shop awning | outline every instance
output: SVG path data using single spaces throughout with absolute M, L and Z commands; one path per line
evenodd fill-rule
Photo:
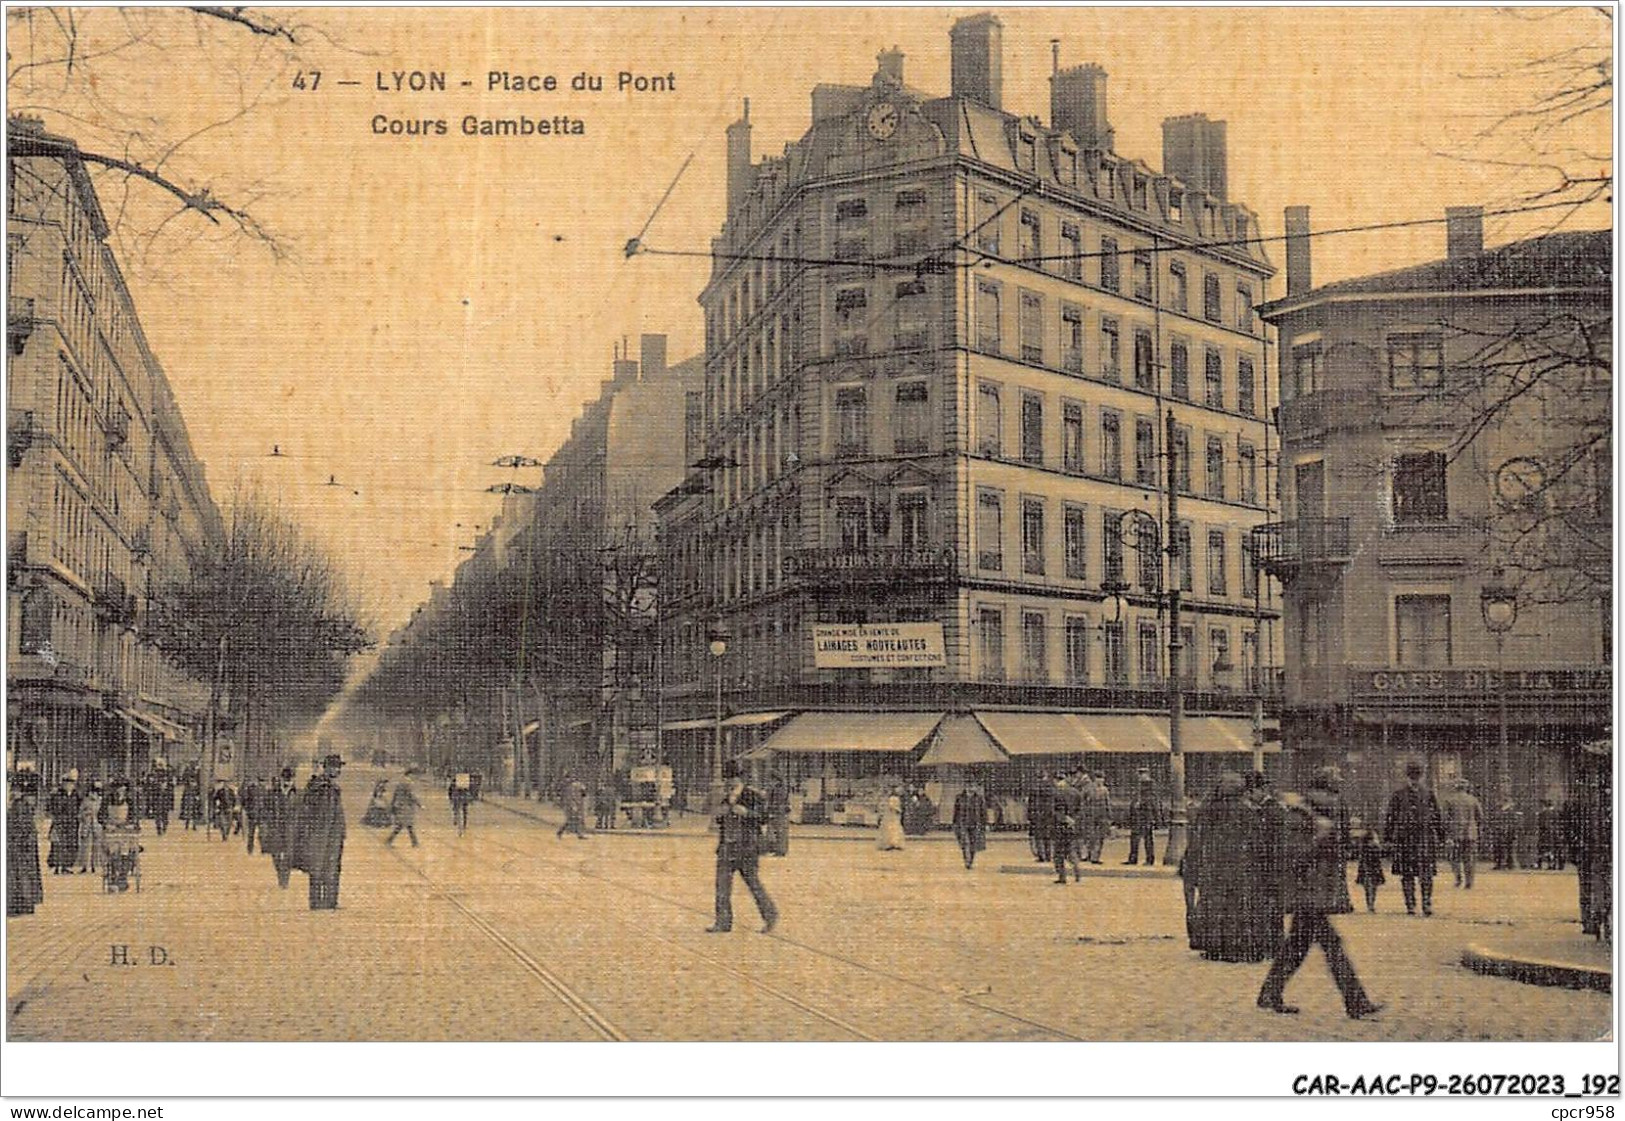
M 762 745 L 764 749 L 779 753 L 912 752 L 929 736 L 946 714 L 939 712 L 807 712 L 799 715 L 771 735 Z
M 1184 751 L 1194 753 L 1211 753 L 1234 752 L 1251 754 L 1253 750 L 1253 732 L 1251 719 L 1236 717 L 1190 717 L 1182 724 L 1182 747 Z M 1277 753 L 1281 750 L 1278 738 L 1273 744 L 1266 739 L 1263 748 L 1266 753 Z
M 124 709 L 118 709 L 117 714 L 130 727 L 143 734 L 163 738 L 163 731 L 142 713 L 134 710 Z
M 999 747 L 1010 756 L 1060 755 L 1105 750 L 1095 740 L 1085 737 L 1085 730 L 1073 723 L 1071 714 L 978 711 L 975 716 Z
M 691 731 L 715 727 L 715 718 L 696 718 L 666 722 L 661 725 L 662 730 L 670 732 L 683 731 Z
M 758 726 L 775 722 L 783 719 L 791 714 L 780 710 L 779 712 L 761 712 L 740 714 L 726 718 L 723 722 L 725 727 L 747 727 Z
M 922 766 L 947 765 L 961 766 L 985 764 L 1000 764 L 1008 762 L 1008 756 L 1001 750 L 974 716 L 966 715 L 950 715 L 942 721 L 932 742 L 918 763 Z

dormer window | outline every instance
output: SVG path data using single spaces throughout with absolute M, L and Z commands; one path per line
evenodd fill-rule
M 1103 161 L 1100 168 L 1098 184 L 1098 193 L 1101 198 L 1110 199 L 1115 198 L 1115 180 L 1116 168 L 1114 163 Z
M 1170 223 L 1182 223 L 1184 199 L 1183 191 L 1172 187 L 1169 192 L 1168 215 Z
M 1036 137 L 1030 134 L 1022 133 L 1019 138 L 1018 156 L 1020 169 L 1028 171 L 1036 171 Z
M 1133 205 L 1136 209 L 1144 211 L 1148 209 L 1148 183 L 1146 178 L 1142 176 L 1135 176 L 1133 186 Z

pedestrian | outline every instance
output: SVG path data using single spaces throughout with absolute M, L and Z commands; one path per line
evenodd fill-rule
M 1424 767 L 1420 762 L 1412 761 L 1406 767 L 1407 784 L 1394 792 L 1387 804 L 1381 831 L 1392 853 L 1392 873 L 1400 878 L 1407 914 L 1416 914 L 1416 888 L 1420 882 L 1422 913 L 1424 917 L 1432 915 L 1433 881 L 1436 874 L 1438 848 L 1444 837 L 1443 816 L 1436 797 L 1422 786 Z
M 573 832 L 578 839 L 584 839 L 584 822 L 587 791 L 584 784 L 572 778 L 567 778 L 564 786 L 562 800 L 566 818 L 556 833 L 556 839 L 561 839 L 566 831 Z
M 46 801 L 45 812 L 50 821 L 48 840 L 50 845 L 47 862 L 53 874 L 66 874 L 71 872 L 78 859 L 81 795 L 78 789 L 78 769 L 70 769 Z
M 1311 946 L 1319 943 L 1350 1018 L 1363 1019 L 1379 1013 L 1384 1006 L 1369 999 L 1330 916 L 1352 912 L 1347 885 L 1349 829 L 1348 813 L 1337 791 L 1338 779 L 1332 768 L 1320 768 L 1303 797 L 1284 795 L 1282 863 L 1276 870 L 1280 876 L 1283 904 L 1291 916 L 1288 932 L 1281 941 L 1256 1001 L 1259 1008 L 1288 1015 L 1299 1009 L 1284 1002 L 1285 986 L 1303 963 Z
M 1564 852 L 1562 815 L 1552 798 L 1543 798 L 1536 818 L 1537 842 L 1537 869 L 1562 870 L 1566 863 L 1566 856 Z
M 706 931 L 721 934 L 732 930 L 733 920 L 731 901 L 733 878 L 736 873 L 743 879 L 753 898 L 763 922 L 761 933 L 770 933 L 777 923 L 779 915 L 776 906 L 761 883 L 758 873 L 761 828 L 766 816 L 765 796 L 744 783 L 737 762 L 724 762 L 723 775 L 726 787 L 716 818 L 718 837 L 716 853 L 715 902 L 714 922 Z
M 1056 791 L 1051 820 L 1051 853 L 1057 878 L 1055 883 L 1066 884 L 1066 868 L 1070 862 L 1074 882 L 1081 881 L 1080 856 L 1078 846 L 1083 813 L 1083 797 L 1066 775 L 1058 775 L 1056 781 Z
M 1492 821 L 1492 846 L 1493 868 L 1497 870 L 1514 870 L 1518 864 L 1516 850 L 1523 816 L 1517 807 L 1509 791 L 1502 789 Z
M 787 856 L 789 844 L 789 817 L 790 805 L 788 789 L 783 778 L 775 774 L 769 784 L 766 796 L 766 821 L 764 833 L 764 848 L 766 853 L 779 857 Z
M 390 812 L 393 823 L 393 829 L 384 843 L 389 846 L 404 829 L 407 833 L 414 848 L 420 846 L 415 831 L 415 819 L 417 809 L 421 803 L 416 792 L 413 780 L 418 772 L 415 768 L 409 768 L 402 779 L 394 787 L 390 802 Z
M 596 785 L 593 795 L 593 801 L 595 817 L 595 828 L 601 831 L 613 828 L 614 802 L 613 792 L 608 781 L 601 779 Z
M 1036 786 L 1028 796 L 1028 829 L 1030 845 L 1037 863 L 1051 863 L 1050 841 L 1055 790 L 1052 776 L 1047 770 L 1040 773 Z
M 320 773 L 313 775 L 300 798 L 295 819 L 293 865 L 309 875 L 309 906 L 312 910 L 337 909 L 346 821 L 337 780 L 344 764 L 340 755 L 329 753 L 322 761 Z
M 902 787 L 894 787 L 883 796 L 879 808 L 879 834 L 876 847 L 881 851 L 902 851 L 906 845 L 902 825 Z
M 103 801 L 103 788 L 100 782 L 92 782 L 80 804 L 79 817 L 78 856 L 77 873 L 96 872 L 102 837 L 100 818 Z
M 188 831 L 196 831 L 200 826 L 203 819 L 201 780 L 196 768 L 192 766 L 183 775 L 181 783 L 180 818 Z
M 1367 911 L 1375 914 L 1378 889 L 1386 880 L 1382 864 L 1382 844 L 1376 831 L 1368 828 L 1362 831 L 1359 847 L 1356 882 L 1363 887 Z
M 259 825 L 260 802 L 264 794 L 265 787 L 257 777 L 249 780 L 243 787 L 241 799 L 241 812 L 246 840 L 246 850 L 249 855 L 254 853 L 256 831 Z
M 237 813 L 237 802 L 235 793 L 222 778 L 216 781 L 210 797 L 210 811 L 214 827 L 219 829 L 222 842 L 229 840 Z
M 1140 846 L 1144 846 L 1144 865 L 1155 864 L 1154 841 L 1154 832 L 1159 823 L 1160 810 L 1150 772 L 1140 771 L 1137 793 L 1129 808 L 1130 844 L 1128 859 L 1124 861 L 1124 865 L 1133 865 L 1137 863 Z
M 1226 771 L 1221 774 L 1213 794 L 1192 813 L 1191 838 L 1184 861 L 1184 876 L 1196 888 L 1195 913 L 1189 925 L 1192 946 L 1210 960 L 1254 963 L 1270 958 L 1280 940 L 1280 919 L 1276 886 L 1273 802 L 1261 777 Z
M 44 898 L 40 861 L 36 815 L 40 792 L 39 776 L 32 760 L 22 760 L 8 776 L 8 795 L 6 815 L 6 912 L 8 916 L 31 915 Z
M 1110 795 L 1103 772 L 1096 772 L 1088 776 L 1090 781 L 1084 788 L 1089 825 L 1089 836 L 1087 856 L 1090 863 L 1098 865 L 1103 863 L 1102 857 L 1103 847 L 1111 832 Z
M 972 869 L 977 854 L 986 849 L 987 803 L 978 783 L 969 783 L 957 795 L 953 809 L 953 829 L 967 870 Z
M 1456 887 L 1470 889 L 1474 886 L 1477 848 L 1483 824 L 1484 812 L 1479 799 L 1473 795 L 1465 779 L 1458 778 L 1444 799 L 1442 808 L 1450 841 L 1449 857 Z
M 140 820 L 138 809 L 130 800 L 130 783 L 122 778 L 115 782 L 106 800 L 102 803 L 98 816 L 98 845 L 104 845 L 105 881 L 108 886 L 121 892 L 128 891 L 130 878 L 138 865 Z
M 271 857 L 280 888 L 285 889 L 289 886 L 292 863 L 293 833 L 300 796 L 292 768 L 283 767 L 277 782 L 270 787 L 262 799 L 260 822 L 260 852 Z
M 143 814 L 153 820 L 156 834 L 162 837 L 167 831 L 169 818 L 173 809 L 175 784 L 164 760 L 160 758 L 153 760 L 153 767 L 144 780 L 142 786 L 142 799 Z
M 453 775 L 448 792 L 452 806 L 453 823 L 459 834 L 465 833 L 469 822 L 470 806 L 474 799 L 473 784 L 473 775 L 469 772 L 459 772 Z

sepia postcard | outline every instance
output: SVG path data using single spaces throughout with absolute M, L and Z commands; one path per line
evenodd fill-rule
M 1613 7 L 38 7 L 6 6 L 6 1095 L 198 1094 L 180 1071 L 202 1066 L 215 1094 L 1063 1094 L 1584 1100 L 1551 1113 L 1561 1121 L 1610 1117 L 1620 1091 L 1614 996 Z M 1076 1050 L 760 1049 L 644 1049 L 636 1081 L 607 1043 L 1076 1044 Z M 184 1044 L 544 1044 L 540 1048 L 273 1050 Z M 272 1088 L 262 1076 L 287 1060 L 309 1077 Z

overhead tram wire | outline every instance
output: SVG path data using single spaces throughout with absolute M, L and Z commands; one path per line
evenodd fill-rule
M 731 261 L 757 261 L 829 267 L 862 267 L 914 272 L 919 265 L 891 261 L 881 258 L 825 258 L 793 257 L 771 254 L 733 253 L 708 250 L 683 250 L 641 247 L 636 255 L 721 259 Z M 1138 251 L 1153 251 L 1157 254 L 1231 248 L 1286 242 L 1287 234 L 1178 243 L 1172 242 L 1154 247 L 1141 247 Z M 1429 217 L 1313 230 L 1298 237 L 1317 238 L 1446 224 L 1446 217 Z M 956 268 L 975 268 L 985 260 L 1008 264 L 1037 264 L 1098 258 L 1114 254 L 1090 252 L 1007 258 L 983 255 L 975 262 L 941 262 Z M 1577 208 L 1572 199 L 1558 202 L 1485 211 L 1484 218 Z M 955 242 L 934 252 L 943 253 L 964 247 Z M 1022 197 L 1019 193 L 1000 213 Z M 922 259 L 929 259 L 933 253 L 925 253 Z

